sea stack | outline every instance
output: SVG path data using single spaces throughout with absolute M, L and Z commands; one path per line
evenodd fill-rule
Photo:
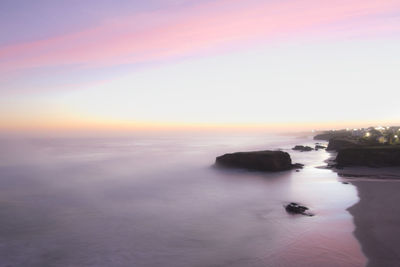
M 285 152 L 281 151 L 274 151 L 266 150 L 264 151 L 238 152 L 234 153 L 225 154 L 216 158 L 216 164 L 220 166 L 235 168 L 242 168 L 251 170 L 264 171 L 282 171 L 289 170 L 300 166 L 298 165 L 293 165 L 289 154 Z

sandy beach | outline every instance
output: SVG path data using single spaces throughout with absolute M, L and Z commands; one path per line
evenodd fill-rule
M 372 267 L 384 266 L 386 267 L 399 266 L 400 258 L 400 226 L 400 193 L 400 179 L 382 179 L 382 180 L 371 178 L 366 179 L 360 178 L 355 178 L 351 183 L 357 187 L 359 199 L 360 198 L 359 202 L 348 209 L 354 218 L 355 230 L 354 234 L 361 244 L 363 252 L 369 260 L 367 266 Z M 374 172 L 380 171 L 375 168 Z

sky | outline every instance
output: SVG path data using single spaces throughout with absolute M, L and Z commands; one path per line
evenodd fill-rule
M 310 0 L 155 0 L 142 1 L 134 0 L 58 0 L 1 0 L 0 5 L 0 131 L 97 130 L 120 130 L 213 127 L 304 129 L 320 128 L 355 127 L 382 124 L 400 124 L 400 111 L 398 101 L 400 97 L 400 0 L 334 0 L 330 1 Z

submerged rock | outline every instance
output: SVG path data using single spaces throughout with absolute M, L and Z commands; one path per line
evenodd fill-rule
M 309 208 L 298 204 L 299 203 L 292 202 L 285 206 L 286 211 L 290 213 L 306 215 L 307 216 L 312 216 L 314 215 L 310 213 L 306 211 L 310 209 Z
M 295 150 L 303 152 L 308 151 L 312 151 L 313 149 L 312 147 L 300 145 L 297 145 L 291 149 L 294 150 Z
M 251 170 L 264 171 L 281 171 L 288 170 L 296 168 L 300 168 L 303 166 L 300 164 L 292 164 L 290 155 L 288 153 L 281 151 L 272 151 L 266 150 L 264 151 L 238 152 L 235 153 L 225 154 L 216 158 L 216 164 L 222 166 L 226 167 L 239 168 L 243 168 Z

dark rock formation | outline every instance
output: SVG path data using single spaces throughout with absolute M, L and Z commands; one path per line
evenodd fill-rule
M 286 211 L 290 213 L 306 215 L 307 216 L 312 216 L 314 215 L 306 211 L 310 209 L 308 208 L 300 205 L 294 202 L 292 202 L 285 206 Z
M 359 147 L 361 145 L 354 141 L 346 139 L 330 139 L 329 142 L 328 147 L 325 149 L 329 151 L 335 150 L 338 151 L 342 149 L 349 148 Z
M 395 146 L 386 146 L 364 147 L 351 148 L 343 149 L 339 150 L 338 154 L 336 158 L 336 162 L 339 167 L 354 166 L 380 167 L 400 166 L 400 146 L 399 145 Z
M 295 168 L 300 168 L 300 165 L 293 165 L 289 154 L 285 152 L 281 151 L 269 151 L 267 150 L 265 151 L 240 152 L 225 154 L 216 158 L 216 164 L 221 166 L 237 168 L 243 168 L 251 170 L 264 171 L 280 171 L 289 170 Z
M 291 149 L 294 150 L 295 150 L 303 152 L 308 151 L 312 151 L 313 149 L 313 148 L 308 146 L 297 145 Z
M 323 146 L 318 144 L 316 145 L 315 146 L 315 150 L 324 149 L 328 148 L 325 146 Z

